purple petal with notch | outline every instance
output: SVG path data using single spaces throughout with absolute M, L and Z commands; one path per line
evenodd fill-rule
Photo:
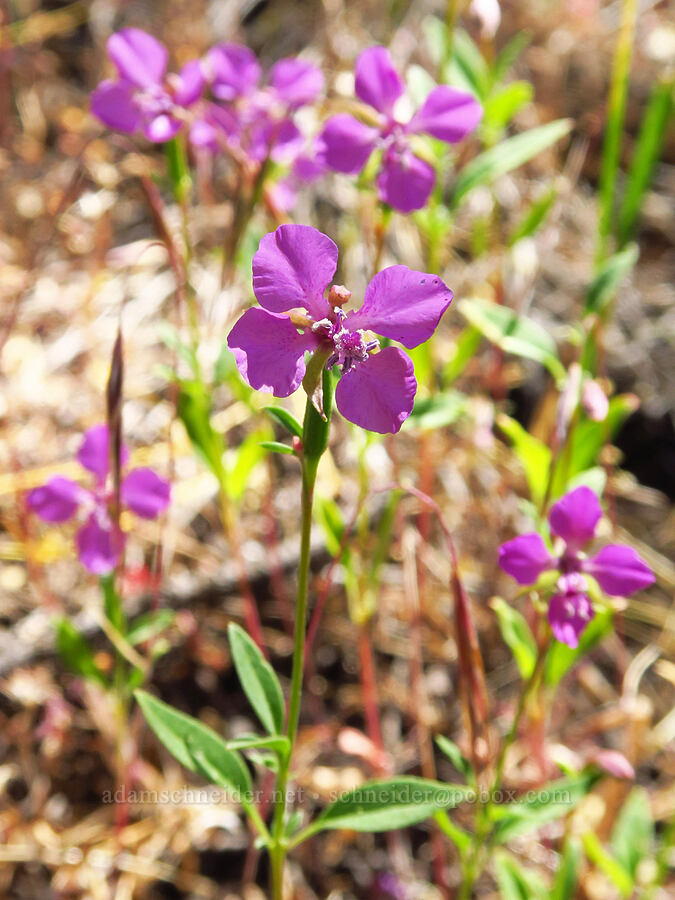
M 378 129 L 369 127 L 350 115 L 346 114 L 339 114 L 329 119 L 326 123 L 320 137 L 320 141 L 323 146 L 325 162 L 329 168 L 335 171 L 347 174 L 355 174 L 361 171 L 373 151 L 380 133 Z
M 430 338 L 438 325 L 442 316 L 452 301 L 453 293 L 438 276 L 414 271 L 403 265 L 395 265 L 387 268 L 376 274 L 367 286 L 362 307 L 347 316 L 345 326 L 351 330 L 364 329 L 400 342 L 408 348 L 412 349 Z
M 112 35 L 107 41 L 107 50 L 121 77 L 141 88 L 161 84 L 165 75 L 168 61 L 168 53 L 165 47 L 151 35 L 140 29 L 126 28 Z
M 314 349 L 317 345 L 317 338 L 310 332 L 300 333 L 287 316 L 274 314 L 254 306 L 245 312 L 230 331 L 228 338 L 228 345 L 234 356 L 241 376 L 254 389 L 273 394 L 278 397 L 287 397 L 301 385 L 306 369 L 304 356 L 306 351 Z
M 252 263 L 254 293 L 260 305 L 271 312 L 282 313 L 294 308 L 304 308 L 317 320 L 330 314 L 330 307 L 324 296 L 325 290 L 335 273 L 338 259 L 338 248 L 330 238 L 310 226 L 291 224 L 285 224 L 263 237 Z
M 314 102 L 324 88 L 324 78 L 322 72 L 313 64 L 294 58 L 287 58 L 278 61 L 272 68 L 269 75 L 269 82 L 281 101 L 293 110 L 302 106 Z
M 593 537 L 599 520 L 603 513 L 597 496 L 588 486 L 580 486 L 565 495 L 552 506 L 549 515 L 551 533 L 563 539 L 569 548 L 579 550 Z
M 96 510 L 89 518 L 85 524 L 77 533 L 76 542 L 79 557 L 83 565 L 92 573 L 98 575 L 105 575 L 113 571 L 120 559 L 124 543 L 124 534 L 107 521 L 104 526 L 100 521 L 100 511 Z
M 433 89 L 422 106 L 405 128 L 410 133 L 426 133 L 437 139 L 450 143 L 459 142 L 476 128 L 483 115 L 483 109 L 471 94 L 443 85 Z
M 499 564 L 501 568 L 521 585 L 529 585 L 534 584 L 542 573 L 555 565 L 555 561 L 549 552 L 542 537 L 536 532 L 519 536 L 501 545 L 499 549 Z
M 583 562 L 583 569 L 595 578 L 603 591 L 612 596 L 626 597 L 653 584 L 655 580 L 654 573 L 633 548 L 625 545 L 607 545 L 593 557 Z
M 168 506 L 170 499 L 170 483 L 159 476 L 150 468 L 142 467 L 130 471 L 123 479 L 121 485 L 121 497 L 122 503 L 140 517 L 148 519 L 154 519 Z
M 389 51 L 383 47 L 376 46 L 364 50 L 357 59 L 355 70 L 355 93 L 360 99 L 388 117 L 391 115 L 395 102 L 404 93 L 404 83 L 394 66 Z
M 413 408 L 417 385 L 412 362 L 406 353 L 398 348 L 388 347 L 378 353 L 371 354 L 364 362 L 359 362 L 341 376 L 337 386 L 335 396 L 337 408 L 346 419 L 367 430 L 383 434 L 398 432 Z
M 55 523 L 63 522 L 69 519 L 74 515 L 82 501 L 87 498 L 89 492 L 71 480 L 61 476 L 54 476 L 44 485 L 30 491 L 27 498 L 27 502 L 30 509 L 45 521 Z
M 105 80 L 98 85 L 91 95 L 91 111 L 98 119 L 111 129 L 129 134 L 134 133 L 141 126 L 141 114 L 134 100 L 135 87 L 126 81 L 119 81 Z
M 382 166 L 377 182 L 381 199 L 400 212 L 406 214 L 422 208 L 426 204 L 433 189 L 435 181 L 435 170 L 427 163 L 413 154 L 409 148 L 391 147 L 384 155 Z

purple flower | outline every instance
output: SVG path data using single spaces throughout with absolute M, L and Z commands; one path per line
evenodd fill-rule
M 215 102 L 207 103 L 191 126 L 190 137 L 193 144 L 215 152 L 224 145 L 243 160 L 259 165 L 269 157 L 276 162 L 287 162 L 299 154 L 304 144 L 304 138 L 293 121 L 293 114 L 301 107 L 313 102 L 323 89 L 323 75 L 314 65 L 291 57 L 278 61 L 270 70 L 267 84 L 261 86 L 261 68 L 254 54 L 249 48 L 226 42 L 211 49 L 204 60 L 203 68 Z
M 408 213 L 421 208 L 426 204 L 435 183 L 435 169 L 411 151 L 411 135 L 425 134 L 448 143 L 459 142 L 476 127 L 482 116 L 482 107 L 471 95 L 445 85 L 435 87 L 409 122 L 403 124 L 394 115 L 394 106 L 405 90 L 403 81 L 394 67 L 388 49 L 381 47 L 372 47 L 362 52 L 356 63 L 355 91 L 358 97 L 377 111 L 377 125 L 372 127 L 347 114 L 336 115 L 327 121 L 322 134 L 326 147 L 326 159 L 328 166 L 336 171 L 351 174 L 360 173 L 375 148 L 384 153 L 377 183 L 381 199 L 402 213 Z
M 402 265 L 392 266 L 376 274 L 367 287 L 361 308 L 346 314 L 341 307 L 350 298 L 350 292 L 338 285 L 326 291 L 337 269 L 338 249 L 331 239 L 308 225 L 283 225 L 263 238 L 253 260 L 253 289 L 260 306 L 247 310 L 231 330 L 228 341 L 241 375 L 254 388 L 283 398 L 298 389 L 306 370 L 305 353 L 319 351 L 327 354 L 326 368 L 338 366 L 343 370 L 335 394 L 337 407 L 344 417 L 363 428 L 380 433 L 396 433 L 412 410 L 416 388 L 412 361 L 401 349 L 389 346 L 379 351 L 379 341 L 366 333 L 373 332 L 413 349 L 431 336 L 452 299 L 452 293 L 437 276 L 416 272 Z
M 130 134 L 142 130 L 149 141 L 159 143 L 166 142 L 175 136 L 182 127 L 185 109 L 193 105 L 201 96 L 205 86 L 205 79 L 200 62 L 196 60 L 186 64 L 178 75 L 167 75 L 168 53 L 165 47 L 151 35 L 139 29 L 127 28 L 112 35 L 107 42 L 108 53 L 118 72 L 119 79 L 102 81 L 91 96 L 91 110 L 107 127 Z
M 560 572 L 556 592 L 550 599 L 548 617 L 556 638 L 571 647 L 576 647 L 581 634 L 594 613 L 586 592 L 587 586 L 584 574 L 591 575 L 605 593 L 614 596 L 626 597 L 652 584 L 655 579 L 652 571 L 633 549 L 624 545 L 608 545 L 589 559 L 582 551 L 594 536 L 602 511 L 598 498 L 590 488 L 582 486 L 571 491 L 554 504 L 549 513 L 549 523 L 552 536 L 560 539 L 562 546 L 560 555 L 552 556 L 540 534 L 533 533 L 522 535 L 503 544 L 499 550 L 499 565 L 521 585 L 533 585 L 544 571 L 554 569 Z
M 91 427 L 86 433 L 77 455 L 78 462 L 95 476 L 94 488 L 90 490 L 62 476 L 54 476 L 46 484 L 29 492 L 28 505 L 43 521 L 59 523 L 69 520 L 79 511 L 87 518 L 76 535 L 78 554 L 83 565 L 94 574 L 103 575 L 112 571 L 119 561 L 124 545 L 124 535 L 114 523 L 111 514 L 113 491 L 109 476 L 109 436 L 107 424 Z M 147 519 L 154 519 L 168 506 L 171 485 L 149 468 L 135 468 L 123 478 L 120 491 L 122 504 L 137 515 Z M 128 449 L 122 448 L 122 465 L 128 460 Z

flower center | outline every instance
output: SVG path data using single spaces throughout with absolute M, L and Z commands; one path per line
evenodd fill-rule
M 341 308 L 336 306 L 333 311 L 334 319 L 325 318 L 313 324 L 312 329 L 315 333 L 323 333 L 327 339 L 332 342 L 334 351 L 326 363 L 326 368 L 330 369 L 336 365 L 341 365 L 343 373 L 350 370 L 356 363 L 365 361 L 368 357 L 369 353 L 379 347 L 378 339 L 368 340 L 365 335 L 364 331 L 360 329 L 352 331 L 344 327 L 346 315 Z

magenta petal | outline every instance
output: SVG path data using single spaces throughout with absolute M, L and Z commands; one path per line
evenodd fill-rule
M 372 354 L 363 362 L 357 363 L 340 377 L 335 394 L 336 404 L 340 412 L 346 419 L 367 430 L 383 434 L 398 432 L 405 420 L 412 412 L 417 386 L 413 365 L 408 355 L 398 348 L 388 347 L 378 353 Z
M 380 133 L 377 128 L 371 128 L 353 117 L 346 114 L 334 116 L 325 123 L 320 140 L 324 148 L 324 154 L 327 167 L 337 172 L 343 172 L 347 175 L 354 175 L 364 167 L 375 147 L 375 143 Z
M 252 263 L 254 293 L 260 305 L 271 312 L 282 313 L 294 308 L 304 308 L 317 320 L 326 316 L 332 311 L 323 295 L 337 268 L 338 248 L 330 238 L 310 226 L 285 223 L 263 237 Z
M 445 142 L 454 143 L 458 142 L 475 129 L 482 117 L 483 111 L 481 106 L 472 95 L 443 85 L 433 89 L 420 109 L 409 123 L 405 130 L 411 133 L 425 133 Z
M 134 28 L 126 28 L 114 34 L 108 39 L 107 46 L 108 53 L 119 72 L 121 77 L 142 88 L 161 83 L 167 69 L 168 53 L 165 47 L 151 35 L 142 30 Z
M 30 491 L 27 498 L 28 507 L 45 521 L 56 523 L 63 522 L 71 518 L 77 510 L 81 502 L 89 494 L 86 490 L 71 480 L 61 476 L 54 476 L 44 485 Z
M 348 315 L 345 326 L 351 330 L 364 329 L 400 342 L 411 349 L 429 339 L 437 327 L 442 316 L 452 301 L 453 293 L 438 276 L 414 271 L 403 265 L 395 265 L 387 268 L 375 275 L 366 288 L 364 301 L 360 309 Z
M 107 424 L 101 423 L 90 428 L 85 432 L 82 442 L 76 456 L 81 465 L 97 476 L 98 480 L 104 480 L 109 471 L 109 434 Z M 129 455 L 128 448 L 122 444 L 121 457 L 122 466 L 127 462 Z
M 499 564 L 503 570 L 517 581 L 520 585 L 530 585 L 535 583 L 543 572 L 553 566 L 554 562 L 541 536 L 534 533 L 519 536 L 501 545 L 499 549 Z
M 572 591 L 551 596 L 547 615 L 554 635 L 557 640 L 573 649 L 577 647 L 582 633 L 594 615 L 592 606 L 587 596 L 583 593 Z
M 324 84 L 323 74 L 316 66 L 295 58 L 286 58 L 277 62 L 270 71 L 269 82 L 281 101 L 291 108 L 296 108 L 313 102 L 322 91 Z
M 625 545 L 608 545 L 592 558 L 584 561 L 583 569 L 595 578 L 604 592 L 613 596 L 626 597 L 653 584 L 655 580 L 654 573 L 633 548 Z
M 433 168 L 406 148 L 402 150 L 392 147 L 385 154 L 377 183 L 381 198 L 399 212 L 406 214 L 422 208 L 426 203 L 432 191 L 435 180 L 435 173 Z
M 178 106 L 188 107 L 195 103 L 201 96 L 206 86 L 206 78 L 201 60 L 192 60 L 182 67 L 179 74 L 173 77 L 173 99 Z
M 257 139 L 260 143 L 262 151 L 257 155 L 253 154 L 254 158 L 264 160 L 268 154 L 274 162 L 289 162 L 300 153 L 305 143 L 305 139 L 295 124 L 289 118 L 278 122 L 270 122 L 263 126 L 258 136 L 252 136 L 252 144 L 255 145 Z
M 373 151 L 377 139 L 380 133 L 378 129 L 369 127 L 350 115 L 346 114 L 341 114 L 330 118 L 326 123 L 320 137 L 327 166 L 335 171 L 347 174 L 355 174 L 361 171 Z
M 401 96 L 404 90 L 404 84 L 394 66 L 389 52 L 386 48 L 377 46 L 364 50 L 357 59 L 355 70 L 355 93 L 364 102 L 369 104 L 382 113 L 389 116 L 397 99 Z
M 602 515 L 602 511 L 598 498 L 594 492 L 586 486 L 580 486 L 565 495 L 552 506 L 549 515 L 549 521 L 552 534 L 563 539 L 570 549 L 577 550 L 584 546 L 593 537 L 598 522 Z
M 133 133 L 139 128 L 141 121 L 141 115 L 134 101 L 134 93 L 136 89 L 129 82 L 107 80 L 100 83 L 91 96 L 91 112 L 103 123 L 114 130 L 129 134 Z
M 151 119 L 144 127 L 144 132 L 147 139 L 155 143 L 163 143 L 173 138 L 180 130 L 182 126 L 181 121 L 168 114 L 162 114 Z
M 207 57 L 206 63 L 211 72 L 214 96 L 223 100 L 231 100 L 250 94 L 255 90 L 261 75 L 261 70 L 255 55 L 249 48 L 237 44 L 225 43 L 212 48 Z
M 156 474 L 151 468 L 136 468 L 128 473 L 123 480 L 121 486 L 121 499 L 123 504 L 139 516 L 148 519 L 154 519 L 168 506 L 170 498 L 170 485 L 167 481 Z
M 120 559 L 124 543 L 124 537 L 122 533 L 108 522 L 104 525 L 100 523 L 97 511 L 92 514 L 84 525 L 77 533 L 76 540 L 78 555 L 83 565 L 92 573 L 98 575 L 105 575 L 113 571 Z
M 232 328 L 228 337 L 228 345 L 234 356 L 241 376 L 253 389 L 272 393 L 278 397 L 288 396 L 298 388 L 305 373 L 305 352 L 316 347 L 317 341 L 312 332 L 300 334 L 288 317 L 274 314 L 259 308 L 255 307 L 246 311 Z

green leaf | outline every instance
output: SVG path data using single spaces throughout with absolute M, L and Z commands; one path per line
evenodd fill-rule
M 362 832 L 380 832 L 393 830 L 421 822 L 434 814 L 437 810 L 450 808 L 460 804 L 467 794 L 467 788 L 457 785 L 447 785 L 421 778 L 402 776 L 383 781 L 374 781 L 355 789 L 328 806 L 308 828 L 306 836 L 327 830 L 346 829 Z
M 549 783 L 545 788 L 531 793 L 526 800 L 492 808 L 492 814 L 495 821 L 495 840 L 499 843 L 504 843 L 516 836 L 529 832 L 566 815 L 588 794 L 600 776 L 596 771 L 589 770 L 577 776 L 565 778 Z
M 302 425 L 290 412 L 283 407 L 279 406 L 267 406 L 263 408 L 270 417 L 284 427 L 290 434 L 300 438 L 302 437 Z
M 499 177 L 524 164 L 567 134 L 571 128 L 572 121 L 566 119 L 555 121 L 509 138 L 477 156 L 460 171 L 456 179 L 452 194 L 452 206 L 457 207 L 470 191 L 479 185 L 491 183 Z
M 503 639 L 512 652 L 522 678 L 526 680 L 530 678 L 535 668 L 538 652 L 536 641 L 523 615 L 517 610 L 499 597 L 493 597 L 490 604 L 497 614 L 498 622 Z
M 260 447 L 271 452 L 279 453 L 285 455 L 297 455 L 295 450 L 291 446 L 275 441 L 260 441 Z
M 166 609 L 160 609 L 139 616 L 132 622 L 126 635 L 126 640 L 132 645 L 137 645 L 149 640 L 168 628 L 173 622 L 175 618 L 175 614 L 172 610 Z
M 467 406 L 467 399 L 465 395 L 452 389 L 420 399 L 416 399 L 413 410 L 404 424 L 403 429 L 408 430 L 415 428 L 422 430 L 431 430 L 446 427 L 457 421 L 465 411 Z
M 634 788 L 621 809 L 611 836 L 611 846 L 618 861 L 629 874 L 635 883 L 638 866 L 643 859 L 652 857 L 654 838 L 654 828 L 648 796 L 643 788 Z
M 458 771 L 463 774 L 467 781 L 471 783 L 475 782 L 475 774 L 472 766 L 470 762 L 462 753 L 457 744 L 445 736 L 439 735 L 435 739 L 437 745 L 441 751 Z
M 545 366 L 558 381 L 565 376 L 565 369 L 559 359 L 556 344 L 553 338 L 545 328 L 526 316 L 518 314 L 508 307 L 490 301 L 478 299 L 462 299 L 458 305 L 460 311 L 469 322 L 489 339 L 507 353 L 531 359 Z
M 237 448 L 228 452 L 226 477 L 224 486 L 228 495 L 232 501 L 239 502 L 243 496 L 252 473 L 259 463 L 264 460 L 267 452 L 265 448 L 266 439 L 269 435 L 269 430 L 265 429 L 249 433 Z
M 670 122 L 673 106 L 673 91 L 674 83 L 671 75 L 670 79 L 656 83 L 653 88 L 636 143 L 619 216 L 618 233 L 618 246 L 623 247 L 631 237 L 635 229 L 645 195 L 651 183 L 653 172 L 662 150 Z
M 338 505 L 332 498 L 318 497 L 315 502 L 316 518 L 323 530 L 328 551 L 332 556 L 336 556 L 340 551 L 346 525 L 341 511 Z M 342 559 L 343 564 L 347 561 L 349 553 L 348 548 L 344 549 Z
M 494 143 L 501 133 L 518 111 L 532 100 L 533 94 L 533 87 L 529 82 L 521 81 L 516 81 L 500 88 L 493 92 L 484 103 L 484 114 L 480 126 L 486 137 L 486 143 Z
M 497 850 L 494 854 L 493 861 L 496 880 L 499 888 L 501 899 L 506 900 L 541 900 L 550 896 L 545 883 L 535 872 L 524 869 L 512 855 L 502 850 Z
M 283 756 L 288 754 L 290 747 L 289 739 L 283 735 L 264 736 L 256 735 L 244 736 L 228 741 L 227 744 L 228 749 L 239 751 L 253 749 L 270 749 Z
M 462 28 L 456 28 L 453 34 L 452 45 L 452 55 L 448 71 L 445 78 L 446 82 L 456 87 L 468 91 L 482 101 L 487 98 L 490 88 L 490 73 L 486 62 L 480 50 L 468 34 Z
M 633 269 L 639 257 L 639 247 L 635 244 L 629 244 L 622 250 L 611 256 L 601 265 L 588 290 L 586 296 L 584 315 L 595 314 L 601 316 L 615 296 L 621 283 Z
M 445 386 L 449 385 L 461 375 L 468 363 L 475 355 L 482 339 L 482 335 L 481 331 L 473 326 L 467 326 L 460 334 L 456 340 L 453 354 L 443 368 L 443 382 Z
M 499 427 L 511 441 L 514 451 L 524 470 L 534 504 L 540 505 L 544 498 L 548 481 L 551 458 L 551 452 L 549 448 L 536 438 L 531 435 L 514 419 L 503 414 L 497 417 L 497 423 Z
M 559 866 L 556 873 L 549 900 L 573 900 L 576 894 L 579 865 L 581 858 L 581 846 L 579 840 L 574 837 L 567 837 Z
M 198 451 L 202 458 L 222 485 L 225 481 L 225 472 L 223 464 L 224 443 L 221 435 L 213 429 L 210 421 L 211 411 L 211 397 L 205 386 L 201 381 L 195 380 L 190 381 L 182 380 L 179 384 L 179 391 L 177 409 L 178 415 L 185 427 L 193 447 Z
M 239 754 L 228 749 L 224 740 L 213 730 L 196 719 L 177 710 L 144 691 L 138 690 L 134 694 L 151 728 L 165 747 L 180 763 L 191 771 L 204 775 L 217 784 L 246 796 L 252 790 L 249 770 Z M 196 753 L 209 762 L 207 774 L 204 765 L 195 758 Z
M 461 855 L 466 854 L 470 849 L 473 843 L 471 835 L 453 822 L 448 814 L 445 810 L 438 810 L 433 817 L 439 828 L 455 845 L 458 849 Z
M 524 49 L 530 44 L 532 37 L 530 33 L 526 31 L 520 31 L 508 42 L 498 55 L 494 65 L 492 74 L 493 82 L 497 84 L 501 82 Z
M 231 622 L 228 628 L 228 636 L 234 664 L 241 686 L 264 727 L 270 735 L 280 735 L 283 730 L 285 709 L 282 690 L 276 675 L 256 644 L 240 626 Z
M 582 835 L 583 846 L 587 857 L 614 885 L 623 897 L 628 898 L 633 892 L 633 882 L 630 875 L 616 859 L 605 849 L 597 836 L 594 832 L 588 831 Z
M 105 675 L 98 666 L 95 661 L 93 652 L 87 640 L 68 618 L 62 617 L 54 622 L 56 634 L 56 645 L 59 654 L 68 668 L 85 679 L 96 683 L 104 687 L 108 687 Z
M 573 649 L 557 641 L 553 643 L 548 654 L 545 671 L 545 682 L 551 686 L 555 686 L 577 661 L 595 647 L 611 631 L 613 615 L 611 610 L 603 609 L 597 611 L 580 636 L 578 647 Z
M 512 247 L 519 241 L 536 233 L 546 219 L 554 204 L 558 196 L 558 191 L 556 187 L 552 186 L 543 195 L 533 202 L 529 209 L 514 230 L 508 240 L 508 246 Z

